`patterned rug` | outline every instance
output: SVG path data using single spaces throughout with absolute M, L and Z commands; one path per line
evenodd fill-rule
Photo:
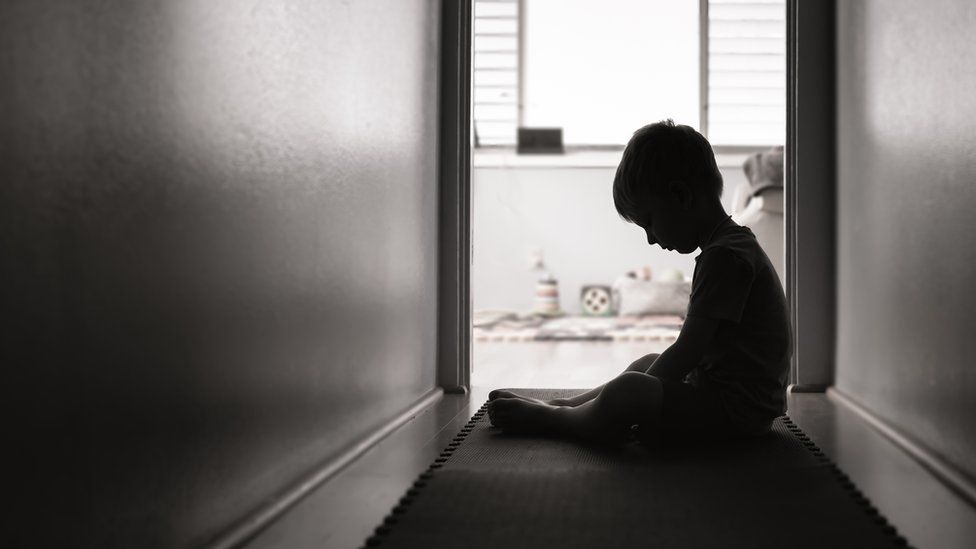
M 474 316 L 473 339 L 480 342 L 569 341 L 646 341 L 673 340 L 677 338 L 683 321 L 682 317 L 665 315 L 645 316 L 590 317 L 582 316 L 564 316 L 552 318 L 538 315 L 521 316 L 511 313 L 478 312 Z

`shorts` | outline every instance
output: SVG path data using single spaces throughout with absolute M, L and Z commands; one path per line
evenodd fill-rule
M 661 379 L 662 389 L 662 409 L 659 423 L 649 428 L 642 425 L 637 428 L 636 436 L 637 440 L 676 439 L 688 440 L 705 439 L 728 439 L 741 434 L 729 417 L 718 391 L 700 388 L 687 382 Z

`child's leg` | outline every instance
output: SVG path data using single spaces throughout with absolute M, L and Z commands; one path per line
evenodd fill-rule
M 489 400 L 493 400 L 497 398 L 518 398 L 538 403 L 544 403 L 556 406 L 578 406 L 597 397 L 607 384 L 605 384 L 569 398 L 557 398 L 546 401 L 524 396 L 514 392 L 500 389 L 489 392 Z M 632 372 L 646 373 L 650 367 L 659 356 L 656 352 L 644 356 L 636 360 L 627 368 L 621 373 Z
M 605 384 L 585 392 L 566 399 L 556 399 L 562 401 L 558 405 L 571 406 L 578 406 L 592 400 L 598 396 L 607 384 Z M 636 360 L 627 368 L 620 375 L 629 372 L 646 373 L 650 367 L 660 355 L 656 353 L 652 353 L 644 356 Z
M 662 384 L 657 378 L 643 373 L 628 371 L 607 383 L 597 397 L 575 407 L 563 407 L 533 402 L 517 398 L 497 398 L 488 403 L 488 412 L 493 424 L 507 430 L 545 434 L 603 442 L 619 442 L 626 439 L 631 425 L 636 424 L 651 426 L 658 422 L 661 414 L 662 394 Z

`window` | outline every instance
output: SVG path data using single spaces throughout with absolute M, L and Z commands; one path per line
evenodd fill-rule
M 738 0 L 710 0 L 707 4 L 708 49 L 706 79 L 708 94 L 706 106 L 707 136 L 712 143 L 720 145 L 778 145 L 785 143 L 786 90 L 786 68 L 785 49 L 786 43 L 785 2 L 781 0 L 749 1 Z
M 477 146 L 514 146 L 517 126 L 562 126 L 567 146 L 623 145 L 637 125 L 668 117 L 700 129 L 717 146 L 763 146 L 783 143 L 785 133 L 785 0 L 475 0 L 473 114 Z
M 519 22 L 520 0 L 474 0 L 473 72 L 473 119 L 477 146 L 494 145 L 514 145 L 518 123 L 519 77 Z

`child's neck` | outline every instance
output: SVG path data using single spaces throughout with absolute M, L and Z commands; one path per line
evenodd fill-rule
M 698 217 L 698 235 L 699 247 L 703 248 L 711 241 L 718 229 L 730 216 L 726 212 L 720 202 L 716 199 L 703 205 Z

